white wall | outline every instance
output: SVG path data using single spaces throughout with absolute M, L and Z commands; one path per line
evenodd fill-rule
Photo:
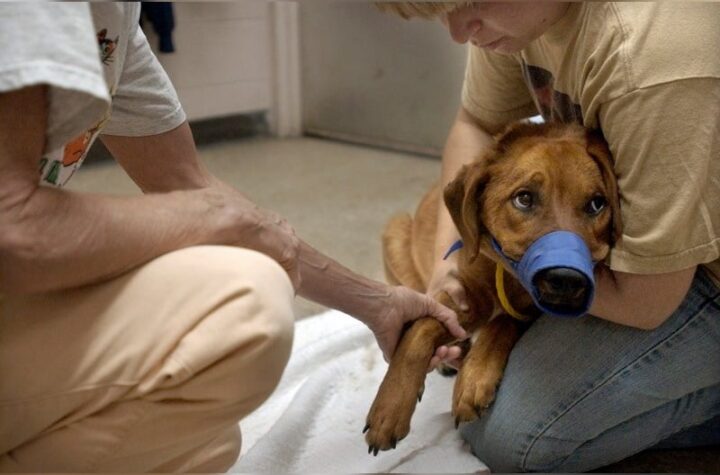
M 465 48 L 452 43 L 445 29 L 437 22 L 418 20 L 407 21 L 393 15 L 379 12 L 371 2 L 318 0 L 291 2 L 244 0 L 240 2 L 175 2 L 176 29 L 173 35 L 177 53 L 157 55 L 170 75 L 191 120 L 267 110 L 271 127 L 282 136 L 303 131 L 314 134 L 435 155 L 439 154 L 458 106 L 465 61 Z M 146 22 L 144 29 L 153 48 L 157 42 L 151 26 Z
M 174 3 L 175 29 L 173 36 L 176 52 L 168 54 L 156 53 L 171 78 L 190 120 L 266 110 L 271 108 L 273 99 L 272 78 L 272 45 L 268 3 L 264 0 L 244 0 L 240 2 L 204 2 L 200 3 L 180 2 Z M 150 23 L 146 21 L 143 28 L 151 45 L 155 50 L 157 43 L 156 36 Z
M 369 2 L 300 1 L 300 15 L 303 121 L 305 130 L 316 134 L 430 154 L 439 154 L 460 102 L 460 93 L 465 63 L 465 48 L 452 42 L 441 23 L 416 19 L 408 21 L 378 10 Z

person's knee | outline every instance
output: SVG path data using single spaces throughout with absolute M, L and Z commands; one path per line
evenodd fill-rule
M 262 369 L 262 379 L 268 381 L 266 398 L 278 383 L 289 358 L 292 345 L 294 330 L 294 315 L 292 306 L 294 291 L 288 276 L 279 264 L 265 255 L 258 253 L 254 257 L 256 261 L 254 269 L 255 285 L 253 289 L 253 296 L 256 309 L 253 325 L 257 332 L 257 340 L 253 343 L 257 346 L 249 354 Z
M 470 444 L 473 454 L 488 466 L 492 472 L 550 472 L 561 470 L 564 462 L 584 441 L 577 439 L 577 427 L 572 436 L 568 433 L 563 434 L 562 424 L 548 426 L 547 422 L 532 418 L 531 414 L 521 414 L 523 410 L 517 409 L 514 416 L 508 413 L 498 414 L 486 414 L 481 419 L 462 428 L 461 433 L 464 439 Z
M 186 275 L 194 281 L 193 300 L 203 300 L 193 305 L 193 311 L 205 313 L 195 318 L 196 323 L 183 337 L 175 352 L 177 359 L 189 367 L 194 374 L 191 378 L 197 380 L 192 385 L 224 406 L 232 417 L 243 417 L 268 397 L 277 385 L 288 360 L 292 344 L 294 323 L 293 308 L 294 290 L 288 276 L 279 264 L 263 254 L 250 250 L 217 246 L 200 246 L 179 251 L 174 260 L 174 269 L 182 275 L 173 277 L 179 279 Z
M 236 379 L 239 393 L 247 394 L 247 383 L 256 385 L 253 397 L 258 403 L 267 398 L 277 385 L 289 358 L 293 340 L 294 318 L 292 306 L 294 291 L 289 279 L 282 267 L 273 260 L 263 254 L 251 251 L 242 250 L 242 264 L 252 270 L 249 277 L 244 273 L 238 280 L 238 292 L 224 304 L 237 312 L 237 318 L 242 321 L 244 329 L 243 334 L 238 334 L 239 351 L 229 357 L 231 365 L 236 364 L 238 368 Z
M 513 420 L 509 419 L 504 423 L 499 424 L 491 423 L 483 415 L 483 419 L 464 425 L 460 431 L 462 436 L 470 446 L 473 454 L 481 461 L 486 464 L 492 472 L 520 472 L 525 471 L 523 460 L 523 442 L 520 434 L 513 429 Z

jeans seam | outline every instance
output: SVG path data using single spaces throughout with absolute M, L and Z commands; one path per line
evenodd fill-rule
M 697 317 L 703 313 L 708 306 L 715 304 L 716 295 L 706 297 L 693 316 L 681 326 L 661 341 L 649 348 L 636 358 L 624 366 L 608 376 L 598 384 L 592 387 L 569 405 L 557 415 L 551 418 L 537 434 L 532 439 L 522 455 L 520 469 L 528 472 L 527 461 L 531 451 L 543 434 L 549 430 L 551 426 L 580 403 L 599 389 L 615 380 L 625 372 L 629 372 L 631 367 L 653 351 L 666 344 L 680 333 L 692 325 L 696 324 Z M 563 459 L 567 459 L 569 455 Z

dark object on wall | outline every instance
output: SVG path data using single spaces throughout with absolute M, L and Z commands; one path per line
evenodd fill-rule
M 172 2 L 141 2 L 141 24 L 143 16 L 147 18 L 153 26 L 154 31 L 158 34 L 159 40 L 159 51 L 163 53 L 170 53 L 175 51 L 172 36 L 172 32 L 175 26 Z

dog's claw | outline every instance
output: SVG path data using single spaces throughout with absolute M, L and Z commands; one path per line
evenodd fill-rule
M 369 430 L 370 426 L 371 425 L 367 424 L 366 425 L 363 430 L 362 433 L 364 434 Z
M 368 448 L 368 454 L 371 454 L 373 450 L 373 446 L 371 444 Z
M 394 437 L 391 441 L 391 445 L 393 449 L 395 449 L 397 444 L 397 439 L 395 438 Z
M 379 451 L 379 447 L 375 447 L 373 451 L 373 455 L 376 457 Z
M 460 418 L 458 417 L 456 417 L 455 420 L 455 429 L 457 430 L 459 427 L 460 422 Z

